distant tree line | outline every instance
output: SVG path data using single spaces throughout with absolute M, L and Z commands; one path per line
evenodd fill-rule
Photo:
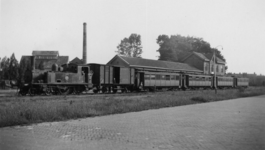
M 20 76 L 19 73 L 20 71 L 19 64 L 16 58 L 15 59 L 15 54 L 13 53 L 10 58 L 6 57 L 0 58 L 0 72 L 1 72 L 0 76 L 0 80 L 19 80 Z

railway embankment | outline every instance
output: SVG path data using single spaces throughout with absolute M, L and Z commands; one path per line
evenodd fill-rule
M 0 104 L 0 127 L 21 125 L 44 122 L 60 121 L 65 120 L 99 116 L 108 115 L 131 112 L 142 111 L 152 109 L 157 109 L 167 107 L 171 107 L 217 101 L 233 99 L 243 97 L 247 97 L 261 95 L 265 94 L 265 87 L 250 87 L 246 89 L 236 89 L 218 90 L 216 94 L 214 90 L 179 91 L 153 92 L 144 93 L 126 94 L 119 95 L 119 94 L 112 95 L 112 94 L 100 96 L 83 95 L 67 96 L 50 96 L 42 97 L 38 96 L 28 97 L 16 97 L 18 96 L 1 97 Z

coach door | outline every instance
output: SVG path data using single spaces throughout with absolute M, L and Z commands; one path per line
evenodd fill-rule
M 120 67 L 113 67 L 113 84 L 119 84 L 120 82 Z
M 131 84 L 134 84 L 135 74 L 135 69 L 133 68 L 131 68 L 130 74 L 131 80 Z
M 143 87 L 144 85 L 144 73 L 140 73 L 140 82 L 139 86 Z
M 84 73 L 85 79 L 85 83 L 89 83 L 89 76 L 88 71 L 89 73 L 89 67 L 82 67 L 82 72 Z

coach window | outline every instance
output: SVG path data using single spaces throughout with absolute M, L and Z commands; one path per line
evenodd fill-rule
M 189 76 L 189 80 L 192 81 L 194 80 L 192 76 Z
M 166 80 L 170 80 L 170 75 L 166 75 Z
M 179 82 L 180 77 L 178 74 L 176 77 L 177 82 L 178 80 Z
M 155 75 L 151 75 L 151 80 L 155 80 L 156 78 L 156 76 Z
M 156 75 L 156 80 L 160 80 L 160 75 Z
M 145 80 L 149 80 L 150 79 L 150 75 L 146 74 L 145 76 Z
M 165 80 L 165 75 L 161 75 L 161 80 Z
M 172 75 L 170 76 L 171 80 L 175 80 L 176 76 L 175 78 L 175 75 Z

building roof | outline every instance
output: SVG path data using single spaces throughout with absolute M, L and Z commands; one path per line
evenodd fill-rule
M 69 62 L 69 63 L 78 64 L 83 64 L 83 61 L 77 57 L 74 58 L 74 59 Z
M 194 54 L 203 59 L 206 61 L 210 61 L 206 56 L 201 53 L 195 52 L 193 52 Z
M 155 60 L 139 58 L 132 57 L 128 57 L 120 56 L 116 55 L 113 59 L 117 57 L 121 58 L 122 60 L 130 66 L 133 67 L 141 67 L 152 68 L 169 69 L 183 71 L 189 71 L 202 72 L 202 71 L 195 68 L 187 64 L 183 63 L 174 62 L 166 61 Z M 109 62 L 110 63 L 112 60 Z
M 218 63 L 225 64 L 226 62 L 218 57 L 216 57 L 216 62 Z M 205 55 L 210 61 L 212 59 L 214 54 L 207 54 Z
M 57 51 L 33 51 L 32 54 L 33 56 L 42 55 L 48 55 L 59 56 L 59 52 Z
M 205 61 L 209 61 L 212 60 L 213 56 L 213 54 L 204 54 L 196 52 L 194 52 L 192 53 L 181 60 L 181 62 L 185 61 L 186 59 L 193 55 L 197 56 L 199 58 Z M 225 64 L 226 62 L 218 57 L 216 57 L 216 62 L 218 63 Z

